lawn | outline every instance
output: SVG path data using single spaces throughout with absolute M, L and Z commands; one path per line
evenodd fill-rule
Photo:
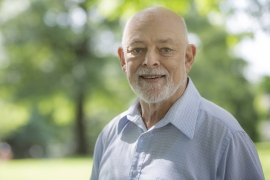
M 14 160 L 7 162 L 0 162 L 0 180 L 89 180 L 92 168 L 92 158 L 65 158 L 63 159 L 30 159 Z
M 0 180 L 88 180 L 90 176 L 92 167 L 92 159 L 88 157 L 82 158 L 75 158 L 53 159 L 33 159 L 13 160 L 8 162 L 4 162 L 0 161 Z M 260 159 L 262 164 L 266 180 L 270 180 L 270 143 L 257 143 L 256 146 L 258 150 Z

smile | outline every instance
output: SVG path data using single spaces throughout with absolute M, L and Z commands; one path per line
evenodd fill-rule
M 140 78 L 147 79 L 155 79 L 165 77 L 165 75 L 143 75 L 139 77 L 142 77 Z

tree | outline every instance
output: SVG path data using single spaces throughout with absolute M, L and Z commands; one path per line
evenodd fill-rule
M 86 117 L 85 108 L 86 100 L 93 92 L 98 91 L 104 94 L 108 91 L 103 86 L 104 75 L 100 73 L 106 60 L 105 56 L 111 56 L 109 50 L 107 55 L 98 53 L 94 44 L 98 40 L 97 38 L 100 34 L 108 32 L 108 29 L 113 29 L 115 25 L 114 21 L 107 22 L 101 15 L 99 20 L 90 18 L 86 13 L 91 13 L 95 16 L 99 16 L 95 9 L 86 9 L 86 2 L 80 3 L 73 1 L 60 2 L 56 1 L 41 1 L 31 0 L 28 8 L 19 15 L 3 23 L 1 29 L 4 39 L 3 45 L 4 45 L 6 56 L 4 61 L 10 64 L 4 68 L 0 76 L 2 82 L 0 91 L 4 98 L 7 94 L 10 97 L 5 99 L 5 103 L 13 104 L 16 114 L 18 107 L 24 106 L 22 112 L 26 114 L 17 126 L 1 135 L 12 141 L 13 133 L 19 128 L 27 128 L 27 123 L 32 123 L 35 121 L 28 121 L 31 116 L 32 109 L 38 109 L 34 111 L 46 119 L 43 121 L 51 121 L 51 127 L 56 126 L 61 129 L 74 124 L 75 135 L 76 137 L 74 141 L 77 142 L 76 154 L 85 154 L 93 147 L 88 147 L 86 136 Z M 6 122 L 12 119 L 7 115 L 1 119 Z M 96 128 L 92 126 L 90 130 Z M 8 125 L 2 127 L 5 129 Z M 92 141 L 89 145 L 93 145 Z

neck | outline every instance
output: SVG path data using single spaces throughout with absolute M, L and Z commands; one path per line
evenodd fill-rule
M 156 103 L 148 103 L 142 100 L 140 100 L 140 104 L 141 108 L 142 118 L 144 122 L 147 129 L 149 129 L 162 119 L 166 114 L 174 103 L 181 97 L 185 90 L 187 85 L 187 82 L 183 87 L 178 89 L 175 94 L 170 97 L 170 98 L 160 102 Z
M 140 105 L 141 103 L 142 118 L 144 122 L 147 129 L 149 129 L 158 122 L 165 116 L 169 109 L 172 105 L 173 104 L 169 104 L 166 100 L 166 102 L 162 102 L 151 104 L 149 104 L 145 102 L 141 101 Z

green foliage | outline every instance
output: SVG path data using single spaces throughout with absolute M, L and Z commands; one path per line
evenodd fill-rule
M 24 127 L 20 128 L 17 132 L 13 134 L 7 139 L 6 140 L 12 147 L 13 148 L 14 158 L 29 157 L 33 157 L 29 154 L 29 150 L 32 146 L 37 145 L 44 149 L 45 149 L 48 144 L 50 139 L 54 136 L 55 136 L 50 126 L 43 116 L 40 116 L 36 110 L 34 109 L 32 112 L 31 116 L 28 123 Z M 39 155 L 42 157 L 43 152 Z
M 264 76 L 261 80 L 257 85 L 257 89 L 258 93 L 256 96 L 255 101 L 255 107 L 257 111 L 258 111 L 260 116 L 260 120 L 269 120 L 270 118 L 270 76 Z
M 114 39 L 113 34 L 111 30 L 118 27 L 117 22 L 109 22 L 96 12 L 94 8 L 88 10 L 84 9 L 87 5 L 78 3 L 74 1 L 40 1 L 32 0 L 27 10 L 22 12 L 19 16 L 9 20 L 2 25 L 1 32 L 3 35 L 3 45 L 6 55 L 5 61 L 8 65 L 3 68 L 0 73 L 1 84 L 0 93 L 0 97 L 11 97 L 3 99 L 3 104 L 4 108 L 0 111 L 1 115 L 0 138 L 3 140 L 8 139 L 10 135 L 18 133 L 17 130 L 26 128 L 34 122 L 40 122 L 38 117 L 34 117 L 33 122 L 28 119 L 30 111 L 35 107 L 37 112 L 48 121 L 61 130 L 67 126 L 71 127 L 75 125 L 75 119 L 79 123 L 83 123 L 89 121 L 93 115 L 88 114 L 78 117 L 78 98 L 82 95 L 89 101 L 95 91 L 104 92 L 101 96 L 101 98 L 107 91 L 102 82 L 107 78 L 102 72 L 104 65 L 112 59 L 111 52 L 104 46 L 104 51 L 97 46 L 101 44 L 100 40 L 105 41 L 109 38 Z M 80 13 L 81 17 L 85 17 L 85 22 L 79 24 L 74 20 L 75 12 Z M 13 113 L 11 117 L 6 114 L 11 109 Z M 103 114 L 103 118 L 111 119 L 111 116 Z M 98 18 L 88 17 L 87 12 Z M 94 140 L 91 144 L 90 149 L 93 148 Z M 26 138 L 30 135 L 24 132 Z M 86 112 L 90 109 L 83 108 Z M 50 138 L 50 141 L 54 141 L 54 138 Z M 81 102 L 87 104 L 88 102 L 83 101 Z M 94 128 L 100 131 L 101 128 Z M 13 126 L 8 125 L 13 122 Z M 118 64 L 118 62 L 109 64 Z M 21 134 L 15 137 L 21 137 Z M 80 121 L 82 117 L 84 121 Z
M 3 128 L 2 128 L 0 133 L 0 137 L 8 137 L 13 132 L 19 128 L 27 123 L 30 115 L 27 108 L 26 108 L 22 105 L 15 105 L 12 103 L 7 102 L 3 102 L 0 106 L 0 112 L 1 116 L 0 127 L 5 127 Z
M 260 86 L 259 84 L 260 88 L 259 86 L 261 92 L 265 93 L 266 94 L 270 94 L 270 76 L 264 76 L 261 81 Z

